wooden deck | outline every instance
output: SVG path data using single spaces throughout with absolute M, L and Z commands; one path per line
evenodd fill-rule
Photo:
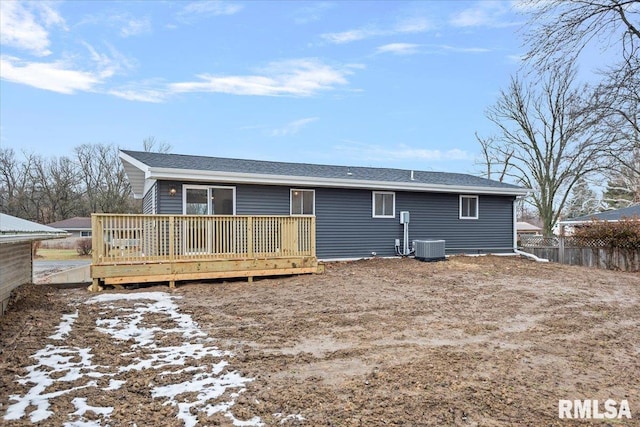
M 113 285 L 152 282 L 168 282 L 173 288 L 175 281 L 239 277 L 251 278 L 258 276 L 316 273 L 319 268 L 315 251 L 315 216 L 221 216 L 92 214 L 92 238 L 93 258 L 91 268 L 92 285 L 91 290 L 98 291 L 101 283 Z

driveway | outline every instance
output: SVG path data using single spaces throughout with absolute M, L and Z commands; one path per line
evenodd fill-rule
M 33 282 L 36 284 L 43 283 L 43 279 L 54 274 L 80 267 L 90 265 L 92 261 L 89 259 L 84 259 L 80 260 L 33 260 Z

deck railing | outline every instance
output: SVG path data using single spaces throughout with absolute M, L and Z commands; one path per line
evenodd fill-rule
M 288 257 L 315 257 L 315 217 L 309 216 L 217 216 L 92 214 L 92 245 L 94 265 L 192 260 L 269 258 Z

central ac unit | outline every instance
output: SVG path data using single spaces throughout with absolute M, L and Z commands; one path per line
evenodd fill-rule
M 415 251 L 415 258 L 422 261 L 436 261 L 445 259 L 445 240 L 414 240 L 413 244 Z

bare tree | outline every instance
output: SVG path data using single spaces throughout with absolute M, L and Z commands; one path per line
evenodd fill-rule
M 113 145 L 103 144 L 84 144 L 75 148 L 76 157 L 83 181 L 90 212 L 128 213 L 137 210 L 132 204 L 131 197 L 131 188 L 119 158 L 118 148 Z
M 19 162 L 16 158 L 14 150 L 9 148 L 0 148 L 0 209 L 5 213 L 31 220 L 37 220 L 37 214 L 30 204 L 31 198 L 30 171 L 32 156 L 28 156 L 26 162 Z
M 154 136 L 149 136 L 143 140 L 143 151 L 148 152 L 166 153 L 170 153 L 172 149 L 171 143 L 163 142 L 158 142 Z
M 33 187 L 33 204 L 37 206 L 37 222 L 48 223 L 58 221 L 76 215 L 86 214 L 82 204 L 82 196 L 80 175 L 75 164 L 68 157 L 45 159 L 36 155 L 32 161 L 32 166 L 30 170 L 30 177 Z
M 558 62 L 573 63 L 588 45 L 617 49 L 619 59 L 616 64 L 608 64 L 613 76 L 619 78 L 635 74 L 639 71 L 638 53 L 640 48 L 640 8 L 637 0 L 528 0 L 523 3 L 523 9 L 529 12 L 530 18 L 525 36 L 525 42 L 530 48 L 526 56 L 527 60 L 532 61 L 540 70 Z
M 484 138 L 480 137 L 476 131 L 475 136 L 481 147 L 481 158 L 477 164 L 478 164 L 484 169 L 482 174 L 488 179 L 491 179 L 503 182 L 507 175 L 511 158 L 513 155 L 513 150 L 508 150 L 504 153 L 498 152 L 494 149 L 495 139 L 494 137 Z
M 513 77 L 507 90 L 501 91 L 498 101 L 488 109 L 486 115 L 498 127 L 498 134 L 487 149 L 491 151 L 491 156 L 507 167 L 506 176 L 525 186 L 534 190 L 531 200 L 543 223 L 543 232 L 550 236 L 553 227 L 558 220 L 574 185 L 581 179 L 600 169 L 599 159 L 603 152 L 604 142 L 599 138 L 594 137 L 593 129 L 598 120 L 597 112 L 583 106 L 587 104 L 584 97 L 590 92 L 586 86 L 575 87 L 575 69 L 571 66 L 550 69 L 537 84 L 526 83 L 519 77 Z
M 612 141 L 608 154 L 613 163 L 612 168 L 621 165 L 627 168 L 632 167 L 630 153 L 638 149 L 640 90 L 640 2 L 636 0 L 529 0 L 522 3 L 530 18 L 525 32 L 525 43 L 530 47 L 525 59 L 539 70 L 545 70 L 559 63 L 574 63 L 588 46 L 602 49 L 615 56 L 609 63 L 603 63 L 601 69 L 596 70 L 604 77 L 589 108 L 598 109 L 602 117 L 601 131 L 619 137 Z

